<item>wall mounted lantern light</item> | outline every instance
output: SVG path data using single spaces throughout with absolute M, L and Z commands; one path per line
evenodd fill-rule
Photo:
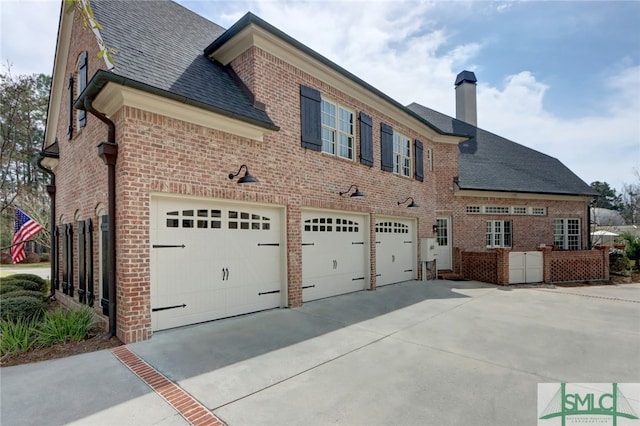
M 420 206 L 414 201 L 414 200 L 412 197 L 408 197 L 408 198 L 401 202 L 399 201 L 398 200 L 397 205 L 405 204 L 407 201 L 411 200 L 411 203 L 406 207 L 409 208 L 416 208 Z
M 342 196 L 350 192 L 352 188 L 355 188 L 355 191 L 349 196 L 352 197 L 364 197 L 364 195 L 363 193 L 359 191 L 358 187 L 354 184 L 355 185 L 351 185 L 347 190 L 343 192 L 339 192 L 339 195 Z
M 436 224 L 434 224 L 432 230 L 433 228 L 433 233 L 437 233 L 438 229 L 438 225 Z
M 232 180 L 235 177 L 239 175 L 243 167 L 244 169 L 245 167 L 245 174 L 243 177 L 239 178 L 237 183 L 239 184 L 250 183 L 254 183 L 259 182 L 257 178 L 256 178 L 250 174 L 247 166 L 243 164 L 244 165 L 241 165 L 237 173 L 233 174 L 234 173 L 229 173 L 228 177 Z

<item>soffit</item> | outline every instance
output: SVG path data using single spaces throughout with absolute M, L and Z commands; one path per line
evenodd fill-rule
M 124 106 L 128 106 L 209 128 L 233 134 L 242 137 L 262 142 L 264 135 L 272 133 L 272 131 L 252 124 L 193 106 L 143 91 L 109 82 L 100 92 L 92 103 L 95 108 L 108 116 L 112 116 Z

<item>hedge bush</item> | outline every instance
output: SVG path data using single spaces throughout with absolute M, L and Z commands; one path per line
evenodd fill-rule
M 35 291 L 43 293 L 43 289 L 41 285 L 35 282 L 27 280 L 17 279 L 13 279 L 11 280 L 3 281 L 0 287 L 3 287 L 7 285 L 17 287 L 21 289 Z
M 609 250 L 610 270 L 612 272 L 626 272 L 629 268 L 629 259 L 626 254 L 624 250 L 614 248 Z
M 11 321 L 39 319 L 45 311 L 48 303 L 41 298 L 29 296 L 17 296 L 19 297 L 6 298 L 0 298 L 0 320 Z
M 16 286 L 12 284 L 4 284 L 0 285 L 0 296 L 6 293 L 12 292 L 18 290 L 24 290 L 20 287 Z
M 15 290 L 7 292 L 0 294 L 0 298 L 5 299 L 14 297 L 27 296 L 38 298 L 46 301 L 48 297 L 42 293 L 38 291 L 27 290 L 19 288 L 16 288 Z
M 7 276 L 8 279 L 21 280 L 26 280 L 38 283 L 41 287 L 43 292 L 46 287 L 47 287 L 47 280 L 37 275 L 32 274 L 28 274 L 20 273 L 19 274 L 15 274 L 8 277 Z

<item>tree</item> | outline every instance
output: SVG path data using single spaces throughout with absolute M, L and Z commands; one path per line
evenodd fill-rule
M 622 210 L 623 204 L 621 195 L 617 194 L 616 190 L 613 188 L 611 188 L 609 184 L 605 182 L 595 181 L 589 185 L 601 195 L 596 197 L 592 207 L 596 207 L 619 211 Z
M 46 217 L 49 210 L 49 201 L 45 189 L 48 178 L 38 167 L 36 160 L 41 147 L 45 126 L 51 77 L 41 74 L 13 76 L 8 65 L 5 72 L 0 73 L 0 141 L 1 145 L 0 162 L 0 218 L 2 226 L 1 245 L 5 248 L 12 237 L 14 206 L 19 206 L 30 216 Z M 41 233 L 38 238 L 45 246 L 49 246 L 46 235 Z M 48 228 L 48 220 L 44 220 L 41 225 Z
M 625 220 L 627 224 L 636 225 L 640 220 L 640 173 L 637 169 L 633 171 L 636 178 L 636 183 L 625 184 L 623 187 L 621 214 Z
M 640 270 L 640 236 L 633 234 L 629 232 L 623 233 L 623 237 L 626 242 L 626 246 L 625 250 L 627 255 L 630 259 L 635 261 L 634 268 L 636 270 Z

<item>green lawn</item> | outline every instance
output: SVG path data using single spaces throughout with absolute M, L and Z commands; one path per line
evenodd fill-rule
M 26 269 L 34 268 L 35 267 L 50 268 L 50 263 L 40 262 L 42 263 L 30 264 L 4 265 L 0 265 L 0 278 L 23 272 Z

